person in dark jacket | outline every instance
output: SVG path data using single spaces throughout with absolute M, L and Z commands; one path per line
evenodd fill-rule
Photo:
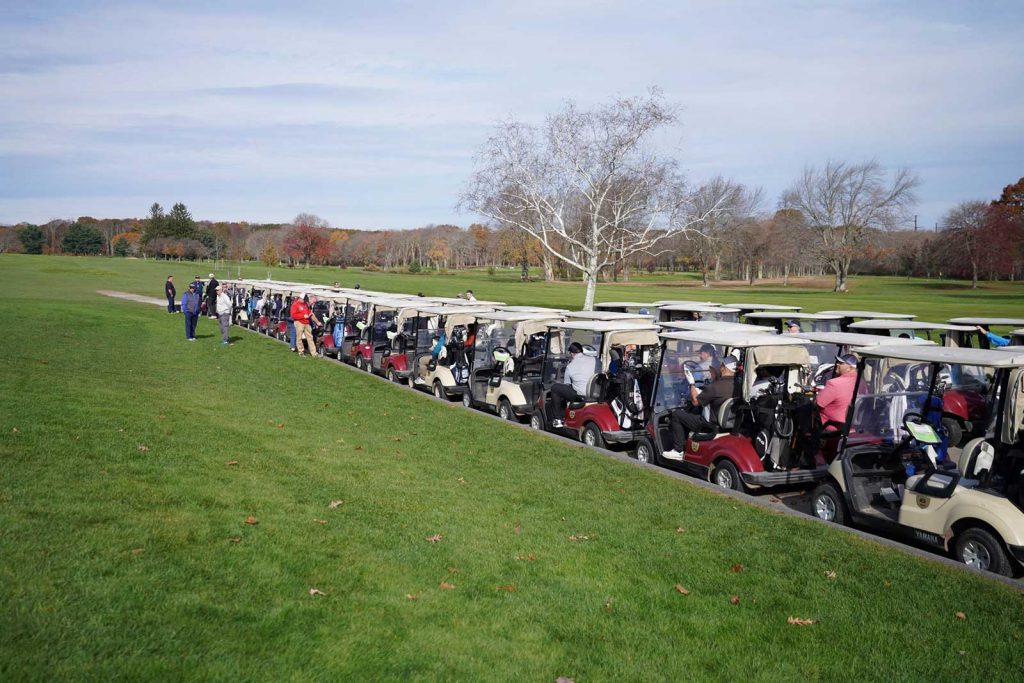
M 214 274 L 210 272 L 206 290 L 207 315 L 213 319 L 217 319 L 217 300 L 219 283 Z
M 173 276 L 169 275 L 165 283 L 165 293 L 168 304 L 168 313 L 172 314 L 176 312 L 175 308 L 176 290 L 173 281 Z
M 196 289 L 195 284 L 190 284 L 187 292 L 183 295 L 181 303 L 181 309 L 185 319 L 185 329 L 186 339 L 194 342 L 197 323 L 201 310 L 201 301 Z

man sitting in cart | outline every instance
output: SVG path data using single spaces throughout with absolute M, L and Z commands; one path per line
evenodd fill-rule
M 706 431 L 717 426 L 703 417 L 701 413 L 704 407 L 709 407 L 712 420 L 717 420 L 717 412 L 724 402 L 737 396 L 735 373 L 737 366 L 737 359 L 731 354 L 720 360 L 718 378 L 706 384 L 702 390 L 698 390 L 695 379 L 690 371 L 686 371 L 691 408 L 677 408 L 672 411 L 670 417 L 670 424 L 673 435 L 674 448 L 664 452 L 667 457 L 678 458 L 685 447 L 690 433 L 696 431 Z
M 821 423 L 825 425 L 830 423 L 839 424 L 845 424 L 849 407 L 853 399 L 856 377 L 857 358 L 852 354 L 842 354 L 837 356 L 834 368 L 835 375 L 815 397 L 815 401 L 818 407 Z
M 564 371 L 564 380 L 569 383 L 556 383 L 551 386 L 552 426 L 559 429 L 565 425 L 563 419 L 566 402 L 581 400 L 586 394 L 590 380 L 598 371 L 596 360 L 593 356 L 585 354 L 583 346 L 578 342 L 572 342 L 568 349 L 571 359 Z

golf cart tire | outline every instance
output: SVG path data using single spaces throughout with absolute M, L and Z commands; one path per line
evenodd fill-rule
M 848 515 L 844 496 L 837 486 L 829 481 L 818 486 L 813 492 L 811 498 L 812 515 L 820 519 L 842 525 L 848 524 Z
M 387 380 L 392 383 L 398 383 L 398 378 L 393 367 L 389 367 L 386 374 Z
M 1013 565 L 1000 539 L 987 529 L 974 525 L 956 536 L 953 552 L 955 560 L 977 569 L 981 569 L 1004 576 L 1013 576 Z
M 634 453 L 634 458 L 640 462 L 651 464 L 657 464 L 657 458 L 654 446 L 650 439 L 642 437 L 637 443 Z
M 463 392 L 461 399 L 462 400 L 462 404 L 465 408 L 470 409 L 474 408 L 474 403 L 471 392 L 467 389 L 467 390 Z
M 508 399 L 503 397 L 499 399 L 496 412 L 499 418 L 510 421 L 516 421 L 516 416 Z
M 606 448 L 605 443 L 601 431 L 597 425 L 591 422 L 585 424 L 580 434 L 580 440 L 586 445 L 598 448 Z
M 544 416 L 540 410 L 535 410 L 531 415 L 529 424 L 532 429 L 539 431 L 546 431 L 546 421 Z
M 963 439 L 963 435 L 964 431 L 963 426 L 958 419 L 951 417 L 943 417 L 941 422 L 948 436 L 948 445 L 951 447 L 959 447 Z
M 411 373 L 406 379 L 407 386 L 411 389 L 415 389 L 415 376 Z
M 738 470 L 734 464 L 725 457 L 714 464 L 711 470 L 709 479 L 713 483 L 721 487 L 737 491 L 743 491 L 744 486 Z
M 432 392 L 435 397 L 444 400 L 448 400 L 448 397 L 446 393 L 440 380 L 435 379 L 432 386 Z

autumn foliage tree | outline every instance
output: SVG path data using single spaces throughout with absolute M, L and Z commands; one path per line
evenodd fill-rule
M 318 217 L 310 214 L 300 214 L 293 222 L 293 226 L 285 234 L 282 245 L 285 255 L 295 262 L 306 264 L 321 264 L 326 262 L 332 251 L 332 244 L 327 227 L 327 223 Z

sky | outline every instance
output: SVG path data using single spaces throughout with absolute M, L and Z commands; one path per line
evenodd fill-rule
M 920 176 L 918 222 L 929 229 L 958 201 L 993 198 L 1024 172 L 1024 2 L 771 1 L 437 0 L 430 2 L 269 2 L 264 0 L 147 2 L 4 0 L 0 20 L 0 223 L 44 222 L 54 218 L 144 216 L 152 203 L 185 202 L 196 219 L 285 222 L 302 212 L 317 214 L 337 227 L 378 229 L 476 221 L 456 210 L 459 194 L 474 169 L 474 155 L 497 124 L 511 118 L 537 125 L 571 99 L 584 108 L 658 87 L 681 109 L 679 126 L 659 138 L 659 152 L 677 159 L 692 184 L 719 174 L 764 191 L 767 211 L 807 165 L 876 159 L 887 168 L 909 167 Z

